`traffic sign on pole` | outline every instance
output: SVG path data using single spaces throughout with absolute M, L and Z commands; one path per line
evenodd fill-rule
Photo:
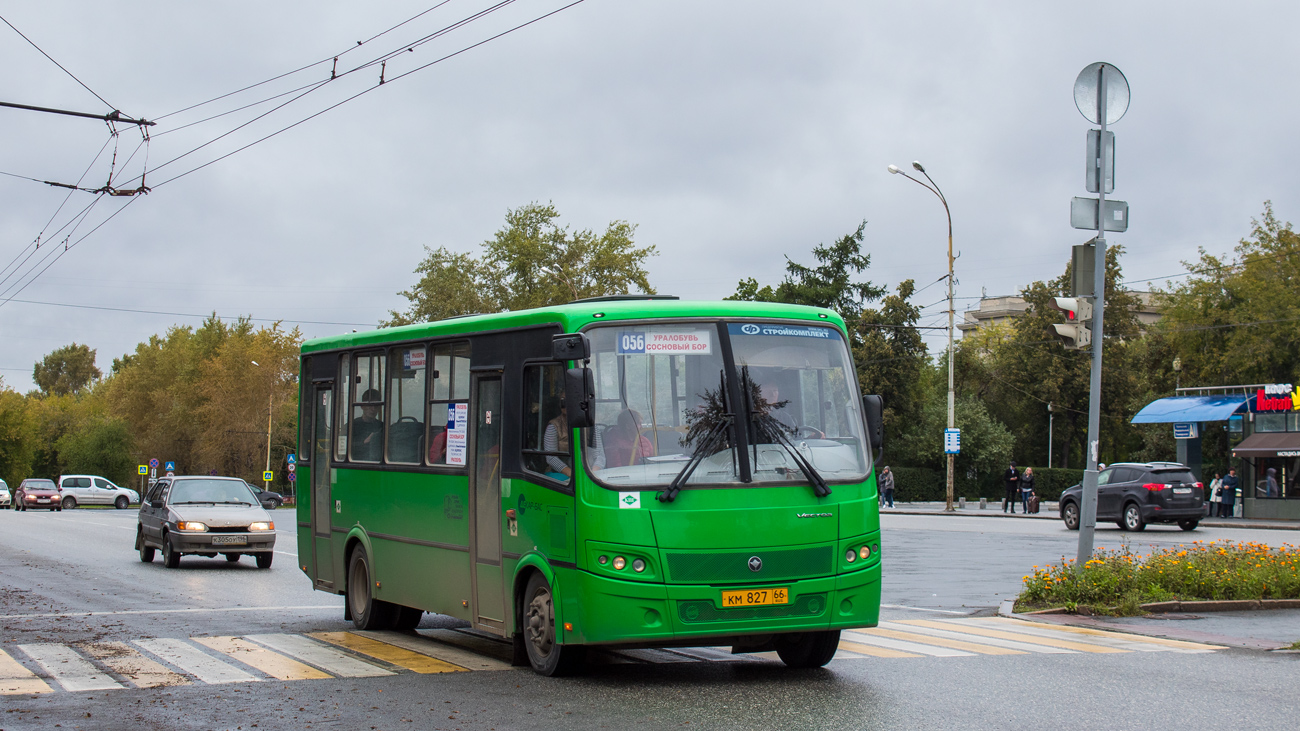
M 296 454 L 289 454 L 287 457 L 287 462 L 289 465 L 293 465 L 297 462 L 296 458 Z
M 148 465 L 138 465 L 137 470 L 138 475 L 148 475 Z
M 287 478 L 291 483 L 296 482 L 296 474 L 297 473 L 291 472 L 287 475 Z
M 951 428 L 944 431 L 944 450 L 945 454 L 960 454 L 960 429 L 956 428 Z
M 159 460 L 156 458 L 151 458 L 148 463 L 150 467 L 156 469 L 159 465 Z
M 289 473 L 292 473 L 296 471 L 296 464 L 291 462 L 287 465 L 287 469 Z
M 166 461 L 165 463 L 164 470 L 168 472 L 174 472 L 176 469 L 176 463 L 173 461 Z
M 269 470 L 263 471 L 263 481 L 269 482 L 273 480 L 273 471 Z

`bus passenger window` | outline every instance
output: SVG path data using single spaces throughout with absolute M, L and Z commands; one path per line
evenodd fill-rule
M 342 461 L 347 459 L 348 429 L 349 423 L 348 412 L 351 399 L 350 393 L 351 383 L 350 355 L 345 354 L 340 357 L 339 379 L 337 383 L 338 393 L 336 399 L 338 407 L 338 416 L 335 423 L 339 425 L 336 437 L 336 443 L 335 460 Z
M 436 344 L 429 349 L 432 371 L 428 376 L 430 384 L 428 427 L 426 443 L 428 464 L 464 467 L 466 463 L 470 343 L 462 342 Z
M 425 435 L 424 412 L 426 370 L 426 352 L 423 346 L 395 349 L 390 353 L 388 403 L 387 462 L 401 464 L 420 464 Z
M 382 456 L 384 395 L 384 360 L 382 352 L 357 355 L 355 362 L 355 375 L 353 391 L 352 422 L 350 426 L 350 456 L 353 461 L 366 462 L 379 462 Z
M 563 368 L 558 365 L 527 366 L 524 371 L 524 401 L 522 455 L 525 469 L 561 482 L 569 482 L 572 476 L 571 441 L 572 430 L 568 426 L 563 395 Z

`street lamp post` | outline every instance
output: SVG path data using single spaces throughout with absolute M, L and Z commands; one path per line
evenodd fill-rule
M 955 316 L 954 297 L 954 261 L 952 237 L 952 223 L 950 209 L 945 197 L 919 161 L 913 161 L 912 166 L 926 178 L 928 185 L 904 172 L 895 165 L 888 165 L 888 171 L 892 174 L 900 174 L 935 194 L 944 206 L 948 225 L 948 333 L 948 383 L 947 406 L 947 425 L 949 429 L 955 428 L 954 348 L 954 320 Z M 954 474 L 955 454 L 949 453 L 947 457 L 946 492 L 946 512 L 954 512 Z
M 272 430 L 273 404 L 273 388 L 268 395 L 268 417 L 267 436 L 266 465 L 265 470 L 270 472 Z M 269 490 L 270 486 L 268 481 L 264 480 L 264 490 Z M 260 367 L 260 364 L 254 360 L 249 360 L 253 365 Z

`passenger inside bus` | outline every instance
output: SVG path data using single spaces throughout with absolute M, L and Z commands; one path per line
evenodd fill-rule
M 604 429 L 602 436 L 604 461 L 606 467 L 642 465 L 648 458 L 655 456 L 654 448 L 650 440 L 643 433 L 641 417 L 639 413 L 630 409 L 624 409 L 620 413 L 615 424 Z
M 362 396 L 362 403 L 357 406 L 361 415 L 354 419 L 351 428 L 351 456 L 352 460 L 378 462 L 382 453 L 382 421 L 377 417 L 381 407 L 382 396 L 377 389 L 367 389 Z

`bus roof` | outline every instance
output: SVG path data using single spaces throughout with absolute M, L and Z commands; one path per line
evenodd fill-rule
M 580 301 L 568 304 L 499 313 L 458 317 L 431 322 L 309 339 L 302 344 L 302 353 L 311 352 L 530 326 L 557 322 L 565 332 L 573 332 L 588 324 L 609 321 L 652 318 L 774 318 L 831 323 L 843 332 L 845 325 L 841 317 L 830 309 L 775 303 L 739 301 L 688 301 L 664 299 L 619 299 Z

